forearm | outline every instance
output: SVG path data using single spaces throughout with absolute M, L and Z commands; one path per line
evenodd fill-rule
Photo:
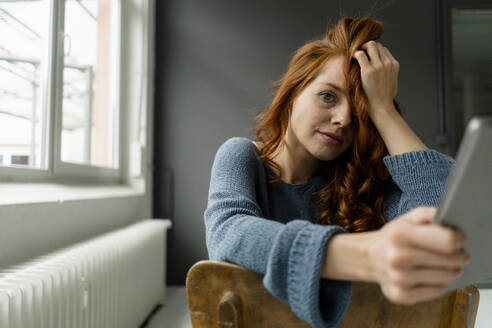
M 396 110 L 393 104 L 374 112 L 371 116 L 372 121 L 376 127 L 386 146 L 390 155 L 400 154 L 412 151 L 428 149 L 427 147 L 413 131 L 408 125 L 402 117 Z
M 368 246 L 377 235 L 376 231 L 371 232 L 351 233 L 342 233 L 332 236 L 328 243 L 324 262 L 322 268 L 321 277 L 329 279 L 357 281 L 374 281 L 373 276 L 373 271 L 367 251 Z

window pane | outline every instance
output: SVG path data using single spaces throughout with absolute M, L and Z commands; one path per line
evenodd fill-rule
M 45 101 L 43 92 L 46 73 L 48 37 L 49 27 L 49 1 L 14 1 L 0 2 L 0 159 L 0 165 L 18 165 L 22 167 L 41 168 L 46 168 L 46 138 L 46 121 L 43 108 Z
M 117 131 L 116 116 L 114 111 L 116 95 L 113 91 L 116 69 L 119 53 L 115 46 L 117 38 L 115 24 L 117 18 L 113 13 L 116 0 L 65 0 L 65 36 L 64 40 L 63 103 L 61 161 L 68 162 L 115 168 L 119 167 L 117 161 L 113 160 L 118 145 L 114 136 Z
M 459 145 L 469 120 L 476 115 L 492 114 L 492 39 L 491 35 L 492 27 L 492 9 L 460 9 L 452 8 L 452 33 L 453 73 L 454 77 L 453 86 L 453 112 L 456 123 L 455 129 L 457 133 L 455 145 Z

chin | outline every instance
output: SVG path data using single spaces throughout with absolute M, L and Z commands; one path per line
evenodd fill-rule
M 329 146 L 323 145 L 317 145 L 313 150 L 312 148 L 311 154 L 316 158 L 322 161 L 330 161 L 335 159 L 344 153 L 341 148 L 339 149 L 334 149 L 334 146 L 333 148 L 328 145 Z
M 312 152 L 313 156 L 322 161 L 330 161 L 340 156 L 342 153 L 335 152 L 324 149 L 325 150 L 318 151 L 313 153 Z
M 324 161 L 331 161 L 339 157 L 342 154 L 328 154 L 330 155 L 326 154 L 328 155 L 320 156 L 318 158 L 319 160 Z

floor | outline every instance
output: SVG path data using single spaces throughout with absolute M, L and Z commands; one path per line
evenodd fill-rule
M 167 286 L 166 293 L 166 300 L 162 302 L 163 306 L 154 314 L 145 328 L 192 328 L 189 314 L 185 286 Z M 480 289 L 480 301 L 475 324 L 475 328 L 488 328 L 492 327 L 492 289 Z
M 149 323 L 144 328 L 192 328 L 188 307 L 186 292 L 185 286 L 178 286 L 168 285 L 166 288 L 166 294 L 165 299 L 161 302 L 163 306 L 151 317 Z

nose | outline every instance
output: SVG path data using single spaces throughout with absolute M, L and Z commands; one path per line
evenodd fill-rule
M 350 107 L 349 107 L 347 102 L 345 102 L 335 108 L 334 109 L 332 118 L 332 122 L 334 125 L 338 125 L 342 127 L 346 127 L 350 125 L 352 123 L 351 118 L 351 112 Z

